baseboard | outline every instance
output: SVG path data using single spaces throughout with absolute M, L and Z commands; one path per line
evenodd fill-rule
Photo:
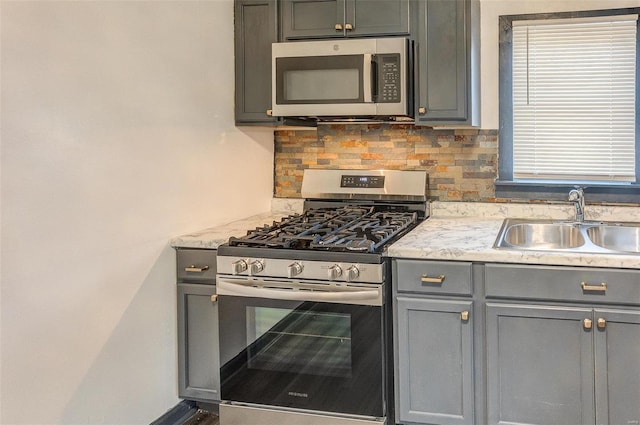
M 198 408 L 195 402 L 186 400 L 182 400 L 175 406 L 168 411 L 163 415 L 151 423 L 150 425 L 179 425 L 183 423 L 197 412 Z

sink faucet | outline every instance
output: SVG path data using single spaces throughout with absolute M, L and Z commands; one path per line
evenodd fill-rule
M 569 192 L 568 201 L 573 202 L 576 210 L 576 221 L 580 223 L 584 222 L 584 211 L 585 207 L 584 188 L 579 186 L 575 186 L 577 187 Z

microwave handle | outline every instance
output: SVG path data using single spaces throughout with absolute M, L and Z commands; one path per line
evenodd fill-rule
M 363 60 L 363 87 L 364 103 L 372 103 L 372 97 L 374 90 L 374 86 L 373 86 L 376 82 L 372 80 L 372 68 L 374 59 L 372 54 L 366 53 L 365 52 Z

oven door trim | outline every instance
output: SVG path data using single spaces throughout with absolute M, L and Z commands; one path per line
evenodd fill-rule
M 384 302 L 384 284 L 375 284 L 361 285 L 342 283 L 323 283 L 299 280 L 293 280 L 258 278 L 240 276 L 236 277 L 223 275 L 217 275 L 216 284 L 217 295 L 225 295 L 243 297 L 288 300 L 301 301 L 324 302 L 357 305 L 382 306 Z

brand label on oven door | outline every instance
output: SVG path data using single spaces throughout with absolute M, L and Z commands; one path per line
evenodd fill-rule
M 307 398 L 310 396 L 306 393 L 303 393 L 290 391 L 288 393 L 289 396 L 301 398 Z

